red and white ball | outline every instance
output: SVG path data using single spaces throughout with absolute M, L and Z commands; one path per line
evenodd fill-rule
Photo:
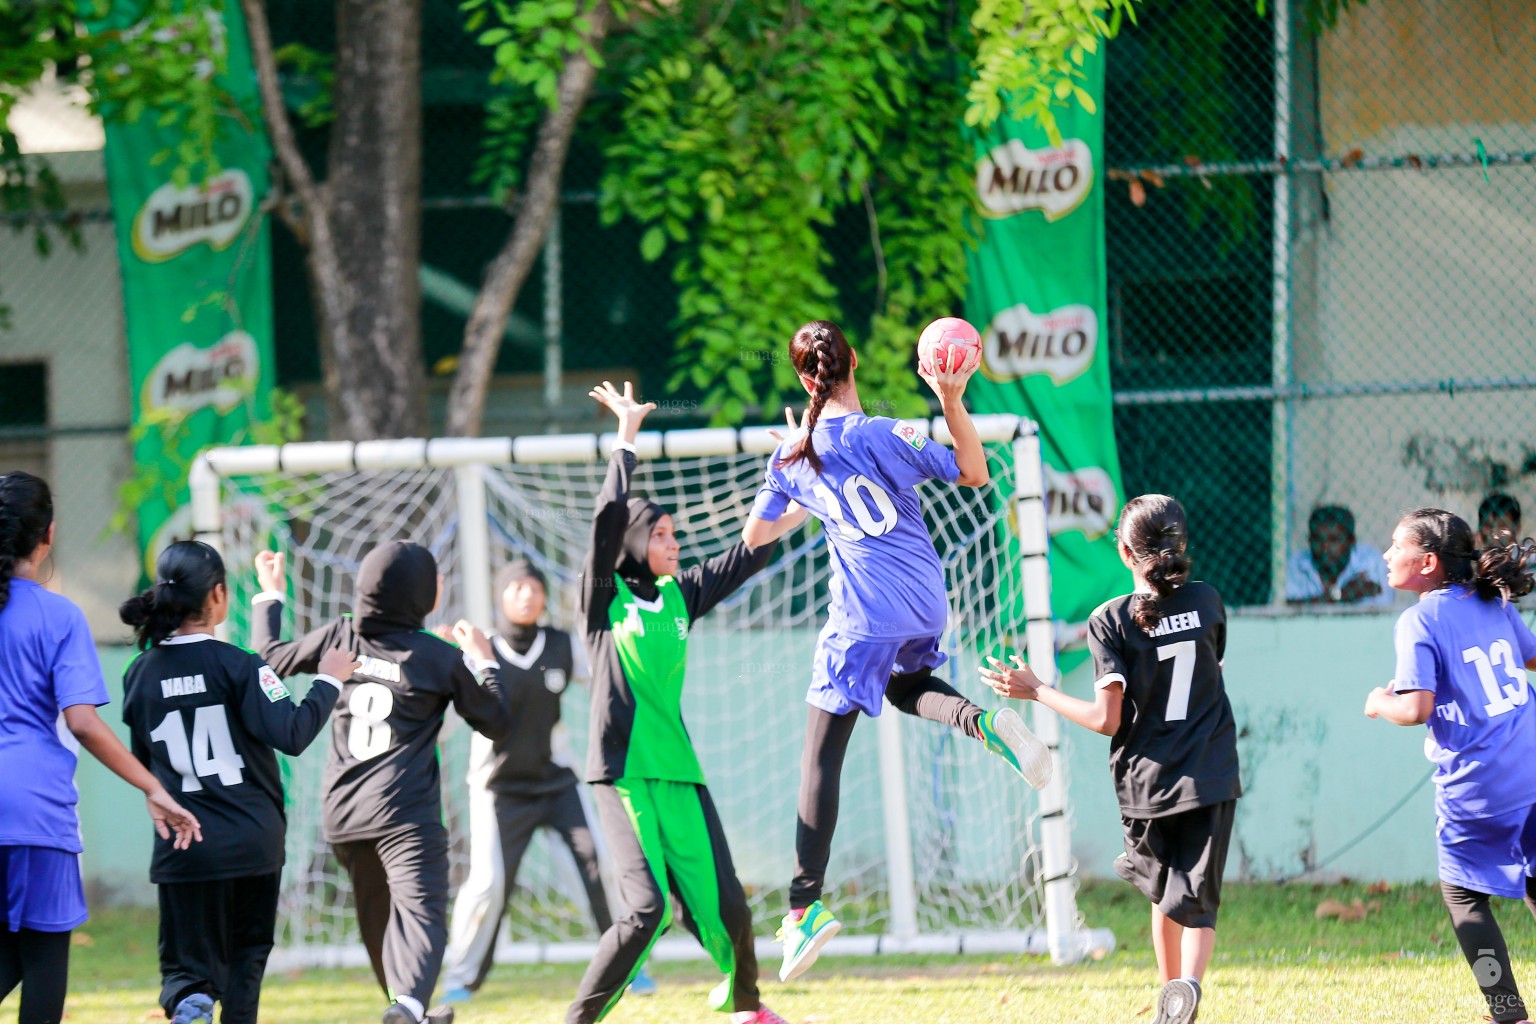
M 943 317 L 932 322 L 921 333 L 918 344 L 919 369 L 925 375 L 930 376 L 938 372 L 940 367 L 946 367 L 951 371 L 970 371 L 979 366 L 982 356 L 981 339 L 975 327 L 965 320 L 954 317 Z

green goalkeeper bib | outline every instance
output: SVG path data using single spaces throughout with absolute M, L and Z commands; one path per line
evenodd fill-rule
M 681 695 L 685 677 L 689 616 L 681 590 L 671 576 L 657 578 L 658 599 L 644 602 L 635 596 L 621 578 L 615 577 L 617 593 L 609 608 L 611 635 L 636 706 L 623 776 L 704 784 L 704 777 L 681 716 Z

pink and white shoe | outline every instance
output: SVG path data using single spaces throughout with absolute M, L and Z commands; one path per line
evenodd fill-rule
M 751 1017 L 747 1019 L 746 1024 L 790 1024 L 787 1020 L 762 1004 L 757 1012 Z

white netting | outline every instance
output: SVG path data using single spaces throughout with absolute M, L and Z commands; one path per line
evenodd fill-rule
M 684 714 L 729 838 L 738 874 L 749 893 L 760 934 L 768 934 L 784 908 L 792 866 L 806 689 L 817 631 L 824 620 L 829 564 L 822 534 L 814 521 L 784 539 L 771 565 L 691 630 Z M 455 474 L 450 469 L 234 477 L 223 482 L 224 550 L 234 568 L 270 539 L 290 556 L 289 634 L 309 630 L 349 609 L 357 564 L 370 547 L 383 539 L 411 538 L 433 549 L 446 579 L 440 622 L 463 614 Z M 887 711 L 901 719 L 919 932 L 1025 931 L 1043 924 L 1035 831 L 1036 795 L 983 747 L 952 730 Z M 980 491 L 933 484 L 922 489 L 926 515 L 946 571 L 951 609 L 943 677 L 985 707 L 996 703 L 976 675 L 980 657 L 1023 645 L 1022 582 L 1006 512 L 1014 481 L 1012 448 L 988 445 L 993 483 Z M 592 507 L 606 465 L 589 463 L 483 467 L 493 569 L 512 556 L 529 556 L 550 580 L 550 621 L 568 629 L 575 623 L 576 577 L 588 543 Z M 288 857 L 280 914 L 280 946 L 335 946 L 357 941 L 346 878 L 327 851 L 320 830 L 320 778 L 329 737 L 322 736 L 303 757 L 286 761 L 289 808 Z M 885 932 L 891 925 L 876 723 L 864 722 L 856 731 L 844 771 L 840 820 L 828 877 L 829 896 L 849 934 Z M 761 454 L 642 461 L 634 490 L 674 511 L 686 566 L 734 544 L 763 474 Z M 510 914 L 512 940 L 543 942 L 593 938 L 593 926 L 570 858 L 551 832 L 532 846 L 519 874 Z M 467 871 L 466 763 L 469 737 L 462 726 L 442 746 L 445 818 L 452 835 L 455 885 Z M 579 771 L 586 744 L 586 690 L 572 686 L 564 709 L 572 753 Z M 244 608 L 255 584 L 250 572 L 235 572 L 235 608 Z

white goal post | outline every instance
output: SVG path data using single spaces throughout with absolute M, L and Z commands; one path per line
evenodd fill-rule
M 575 576 L 595 489 L 615 437 L 614 433 L 305 443 L 211 448 L 195 460 L 190 476 L 195 536 L 226 552 L 232 581 L 250 569 L 234 560 L 276 533 L 307 552 L 310 594 L 333 603 L 365 540 L 404 534 L 403 516 L 419 536 L 439 538 L 451 610 L 489 629 L 496 620 L 491 581 L 494 566 L 512 551 L 535 550 Z M 1077 908 L 1066 766 L 1058 717 L 1035 701 L 1030 725 L 1052 749 L 1053 781 L 1038 795 L 1008 772 L 1008 811 L 981 825 L 953 825 L 973 800 L 997 800 L 1005 779 L 971 752 L 893 710 L 880 716 L 871 771 L 878 778 L 880 843 L 867 923 L 853 920 L 828 953 L 973 952 L 1049 954 L 1055 963 L 1072 963 L 1115 942 L 1106 930 L 1085 928 Z M 945 576 L 984 567 L 951 594 L 954 672 L 945 677 L 964 692 L 976 693 L 975 665 L 983 645 L 1023 645 L 1042 678 L 1056 678 L 1044 481 L 1035 423 L 1011 414 L 973 417 L 994 469 L 991 493 L 930 512 L 930 528 L 949 553 Z M 636 441 L 638 459 L 656 465 L 656 487 L 675 489 L 674 508 L 706 507 L 698 516 L 680 518 L 685 564 L 698 555 L 689 540 L 723 544 L 737 532 L 775 442 L 768 427 L 641 432 Z M 825 607 L 825 555 L 815 536 L 795 548 L 787 536 L 777 560 L 785 575 L 772 594 L 745 601 L 722 630 L 721 652 L 737 649 L 745 630 L 761 631 L 772 650 L 774 629 L 794 618 L 798 637 Z M 576 937 L 521 934 L 514 923 L 511 940 L 498 948 L 498 959 L 582 960 L 595 945 Z M 296 924 L 285 928 L 283 963 L 355 963 L 357 950 L 341 955 L 335 933 Z M 966 843 L 1021 850 L 1015 879 L 991 882 L 963 869 Z M 742 855 L 730 816 L 721 810 L 748 894 L 770 883 L 775 867 L 749 879 L 754 857 Z M 947 424 L 940 418 L 907 421 L 926 437 L 951 445 Z M 662 958 L 703 955 L 694 942 L 673 939 L 657 946 Z M 924 831 L 936 817 L 948 822 L 944 850 L 928 850 Z M 290 785 L 291 832 L 317 828 L 304 811 Z M 722 742 L 750 747 L 750 721 L 737 732 L 722 715 Z M 345 903 L 346 881 L 324 873 L 327 899 Z M 359 488 L 373 496 L 348 506 L 345 524 L 327 518 Z M 440 508 L 409 505 L 425 480 Z M 463 787 L 463 775 L 444 759 L 445 790 Z M 292 834 L 284 889 L 299 882 Z M 307 593 L 297 581 L 293 614 L 302 616 Z M 771 896 L 754 905 L 761 935 Z M 843 841 L 854 790 L 845 782 Z M 785 690 L 809 680 L 809 658 Z M 980 623 L 1001 607 L 1013 621 Z M 798 756 L 792 770 L 778 786 L 798 785 Z M 928 903 L 947 900 L 943 914 L 924 913 Z M 926 512 L 942 492 L 923 490 Z M 710 671 L 721 678 L 731 662 L 722 659 Z M 1028 912 L 1005 904 L 1016 899 L 1033 903 Z M 304 912 L 320 896 L 299 895 Z M 696 746 L 716 726 L 694 732 Z M 541 534 L 568 533 L 557 545 Z M 918 800 L 915 790 L 945 792 Z M 795 559 L 822 567 L 793 568 Z M 961 637 L 955 620 L 971 624 Z

